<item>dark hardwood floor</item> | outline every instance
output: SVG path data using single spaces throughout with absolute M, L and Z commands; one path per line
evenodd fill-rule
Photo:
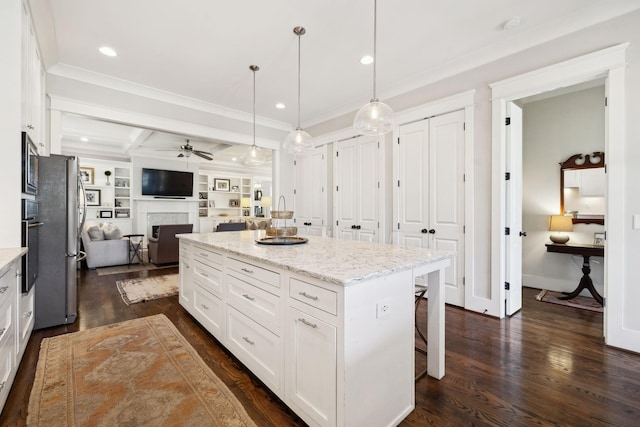
M 403 421 L 402 426 L 480 426 L 485 425 L 508 426 L 552 425 L 565 426 L 637 426 L 640 421 L 640 356 L 603 345 L 601 314 L 535 301 L 537 290 L 524 289 L 523 310 L 508 320 L 500 320 L 452 307 L 446 307 L 446 376 L 440 381 L 425 376 L 416 385 L 416 409 Z M 79 318 L 75 324 L 33 332 L 13 386 L 0 418 L 1 426 L 25 426 L 29 395 L 33 382 L 40 344 L 42 338 L 163 312 L 171 320 L 211 368 L 229 387 L 259 426 L 293 426 L 305 424 L 224 349 L 182 309 L 176 296 L 128 306 L 122 301 L 114 284 L 117 279 L 178 272 L 176 268 L 138 273 L 98 276 L 95 271 L 82 270 L 79 291 Z M 426 304 L 422 304 L 419 313 L 421 323 L 426 321 Z M 418 370 L 424 366 L 423 356 L 416 352 L 416 363 Z

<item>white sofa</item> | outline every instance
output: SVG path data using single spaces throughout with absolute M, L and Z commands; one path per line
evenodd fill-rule
M 108 225 L 102 223 L 102 227 L 97 224 L 86 224 L 83 228 L 81 234 L 84 250 L 86 254 L 86 260 L 88 268 L 92 269 L 100 267 L 127 264 L 129 261 L 129 240 L 124 238 L 108 239 L 90 239 L 89 229 L 96 226 L 102 229 Z

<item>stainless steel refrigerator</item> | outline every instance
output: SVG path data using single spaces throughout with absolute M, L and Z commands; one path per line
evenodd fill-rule
M 79 231 L 81 226 L 79 216 L 81 209 L 78 198 L 79 194 L 84 194 L 80 187 L 81 183 L 78 177 L 78 159 L 74 157 L 55 155 L 40 157 L 38 174 L 39 186 L 36 198 L 39 203 L 39 218 L 42 223 L 39 238 L 39 276 L 35 284 L 35 330 L 58 325 L 74 323 L 77 317 L 77 261 L 81 256 L 79 248 Z

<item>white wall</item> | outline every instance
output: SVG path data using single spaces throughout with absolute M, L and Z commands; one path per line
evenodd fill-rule
M 557 291 L 573 291 L 582 277 L 582 257 L 565 254 L 547 253 L 545 244 L 549 243 L 548 216 L 560 214 L 560 163 L 577 153 L 585 154 L 605 150 L 604 137 L 604 86 L 594 88 L 523 104 L 523 229 L 528 233 L 523 242 L 523 285 Z M 576 224 L 570 238 L 573 243 L 593 243 L 593 233 L 604 231 L 604 226 L 593 224 Z M 604 266 L 601 258 L 591 258 L 591 277 L 598 292 L 604 295 Z M 584 290 L 583 295 L 590 294 Z

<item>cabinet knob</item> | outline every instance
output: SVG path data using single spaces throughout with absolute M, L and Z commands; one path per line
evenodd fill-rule
M 351 229 L 356 229 L 356 227 L 357 226 L 353 225 L 352 224 Z
M 357 224 L 356 229 L 360 230 L 362 228 L 360 227 L 362 226 L 358 225 Z
M 425 234 L 428 233 L 428 229 L 425 228 L 421 230 L 421 233 Z
M 436 232 L 436 230 L 435 229 L 432 229 L 428 230 L 428 233 L 431 234 L 435 234 Z

